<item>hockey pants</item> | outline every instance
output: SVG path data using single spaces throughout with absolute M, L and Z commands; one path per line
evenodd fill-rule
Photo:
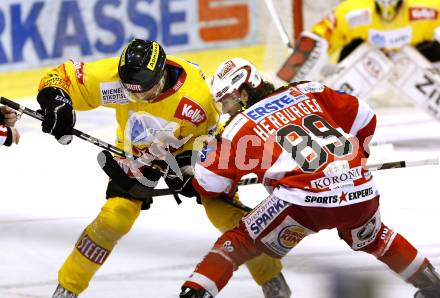
M 429 264 L 428 260 L 417 251 L 406 239 L 383 224 L 380 219 L 378 197 L 372 200 L 350 206 L 349 209 L 333 208 L 335 210 L 317 210 L 322 208 L 316 208 L 297 206 L 281 200 L 273 196 L 269 196 L 241 221 L 240 226 L 223 234 L 216 242 L 211 250 L 197 266 L 196 269 L 184 285 L 195 288 L 204 288 L 214 296 L 226 285 L 235 270 L 242 264 L 263 252 L 274 257 L 281 258 L 287 254 L 291 249 L 305 237 L 322 229 L 337 228 L 340 236 L 353 250 L 363 251 L 373 255 L 408 282 L 412 282 L 414 277 Z M 266 220 L 260 220 L 266 215 Z

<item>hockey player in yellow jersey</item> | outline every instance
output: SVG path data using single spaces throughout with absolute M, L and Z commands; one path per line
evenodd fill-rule
M 311 31 L 325 39 L 328 43 L 328 50 L 330 54 L 342 49 L 338 61 L 342 60 L 354 47 L 367 40 L 374 47 L 388 51 L 397 50 L 408 44 L 415 46 L 431 61 L 440 61 L 440 46 L 436 38 L 440 38 L 440 2 L 435 0 L 349 0 L 343 2 L 338 6 L 325 18 L 313 26 Z
M 182 59 L 165 54 L 164 50 L 157 42 L 135 39 L 126 46 L 119 58 L 109 58 L 86 63 L 69 60 L 46 74 L 41 80 L 37 99 L 45 118 L 42 124 L 43 132 L 53 134 L 61 144 L 69 144 L 72 138 L 71 133 L 76 121 L 75 112 L 90 110 L 101 106 L 115 109 L 118 127 L 116 142 L 118 147 L 135 156 L 146 158 L 158 167 L 166 168 L 167 164 L 174 171 L 169 172 L 165 181 L 176 193 L 189 197 L 197 195 L 189 182 L 192 177 L 191 156 L 203 142 L 197 140 L 216 127 L 218 115 L 212 100 L 209 89 L 200 70 L 197 66 Z M 85 229 L 58 273 L 59 284 L 52 297 L 76 297 L 87 288 L 93 276 L 110 254 L 119 239 L 128 233 L 142 209 L 148 209 L 152 202 L 151 193 L 161 176 L 149 167 L 113 156 L 107 151 L 102 151 L 97 158 L 110 179 L 106 193 L 107 200 L 97 217 Z M 256 282 L 262 286 L 265 297 L 290 297 L 290 291 L 281 273 L 282 266 L 279 261 L 261 254 L 247 265 Z M 207 200 L 202 197 L 201 201 L 210 220 L 221 232 L 233 228 L 245 212 L 227 204 L 223 201 Z M 280 285 L 286 294 L 282 295 L 278 293 Z
M 440 61 L 440 1 L 436 0 L 347 0 L 342 2 L 329 14 L 313 26 L 310 31 L 303 32 L 296 43 L 295 50 L 279 71 L 278 76 L 287 82 L 300 80 L 306 77 L 314 77 L 322 68 L 325 63 L 324 57 L 326 53 L 339 63 L 362 43 L 366 43 L 385 52 L 397 51 L 406 45 L 411 45 L 417 48 L 420 53 L 432 62 Z

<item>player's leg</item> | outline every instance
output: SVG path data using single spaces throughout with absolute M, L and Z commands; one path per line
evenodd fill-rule
M 424 256 L 407 240 L 403 236 L 384 225 L 381 221 L 379 209 L 377 209 L 375 213 L 365 222 L 352 228 L 345 229 L 339 229 L 340 236 L 350 245 L 352 249 L 366 252 L 373 255 L 380 261 L 388 266 L 391 270 L 395 272 L 404 280 L 412 284 L 421 290 L 420 295 L 423 293 L 428 296 L 417 296 L 421 298 L 440 297 L 440 279 L 428 259 Z
M 272 195 L 271 195 L 256 207 L 242 219 L 239 227 L 228 231 L 219 238 L 207 256 L 197 265 L 196 269 L 187 281 L 184 283 L 181 297 L 199 297 L 197 296 L 184 296 L 186 288 L 191 288 L 195 291 L 203 292 L 205 290 L 214 296 L 224 287 L 232 276 L 233 272 L 242 264 L 263 252 L 276 258 L 281 258 L 286 254 L 302 239 L 307 235 L 313 232 L 303 226 L 294 220 L 295 214 L 295 208 L 290 204 Z
M 265 254 L 261 254 L 250 260 L 245 264 L 256 283 L 260 285 L 266 298 L 275 297 L 290 297 L 286 295 L 282 296 L 279 292 L 290 293 L 290 290 L 281 273 L 282 269 L 281 261 Z M 217 198 L 202 198 L 202 203 L 205 208 L 206 213 L 209 219 L 214 226 L 223 233 L 236 227 L 242 217 L 246 215 L 246 212 L 228 204 L 222 200 Z M 238 194 L 236 194 L 235 199 L 238 200 Z
M 252 239 L 248 236 L 244 226 L 240 224 L 240 227 L 235 228 L 224 233 L 216 242 L 213 247 L 200 263 L 197 265 L 195 270 L 183 285 L 180 297 L 190 298 L 205 297 L 214 297 L 227 283 L 232 276 L 233 272 L 243 263 L 253 258 L 261 253 L 255 245 Z
M 58 274 L 59 286 L 52 297 L 76 297 L 74 296 L 69 296 L 69 292 L 77 295 L 86 289 L 92 277 L 105 261 L 120 238 L 124 236 L 131 228 L 139 214 L 141 209 L 142 201 L 131 200 L 120 197 L 109 198 L 98 215 L 86 228 L 76 243 L 73 250 L 60 269 Z

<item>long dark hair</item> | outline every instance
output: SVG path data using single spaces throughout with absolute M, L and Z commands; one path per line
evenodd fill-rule
M 273 84 L 267 81 L 263 81 L 258 87 L 254 88 L 253 88 L 246 84 L 245 84 L 241 87 L 246 90 L 249 96 L 249 100 L 246 104 L 245 108 L 248 108 L 259 101 L 267 97 L 275 91 L 275 88 Z

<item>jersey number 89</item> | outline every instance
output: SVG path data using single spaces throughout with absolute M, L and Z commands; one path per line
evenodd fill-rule
M 276 134 L 276 142 L 285 150 L 290 153 L 292 157 L 298 165 L 304 172 L 311 173 L 316 171 L 323 165 L 327 163 L 329 153 L 339 158 L 343 157 L 352 153 L 353 149 L 353 144 L 341 133 L 329 124 L 325 119 L 315 113 L 303 118 L 303 125 L 289 124 L 278 130 Z

